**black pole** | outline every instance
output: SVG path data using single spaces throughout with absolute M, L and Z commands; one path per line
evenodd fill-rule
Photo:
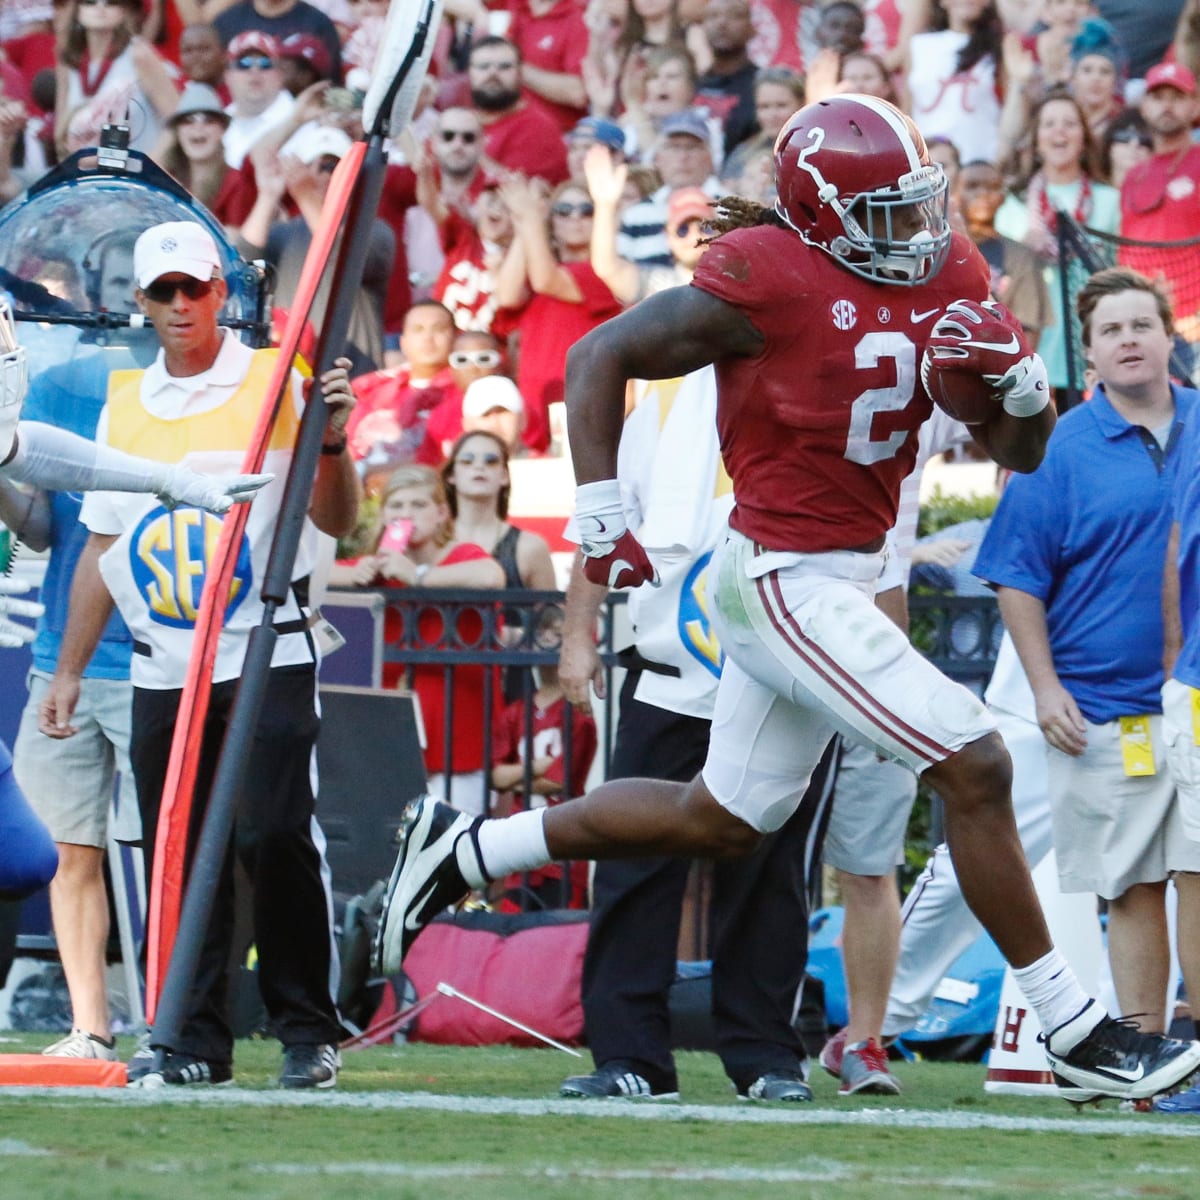
M 1064 412 L 1080 403 L 1083 397 L 1077 374 L 1078 365 L 1075 351 L 1073 297 L 1070 285 L 1069 270 L 1073 249 L 1070 231 L 1065 214 L 1055 209 L 1055 232 L 1058 254 L 1060 281 L 1060 295 L 1064 328 L 1064 343 L 1066 355 L 1067 381 L 1066 397 L 1060 408 Z
M 319 394 L 319 377 L 341 353 L 366 258 L 370 227 L 359 224 L 363 213 L 373 220 L 382 188 L 384 161 L 382 137 L 371 138 L 358 184 L 351 198 L 333 277 L 340 282 L 318 342 L 313 393 L 303 415 L 261 592 L 264 603 L 263 623 L 251 631 L 247 652 L 184 895 L 180 921 L 154 1022 L 155 1071 L 162 1069 L 164 1052 L 178 1043 L 235 818 L 238 794 L 244 776 L 269 678 L 270 665 L 277 636 L 273 626 L 276 608 L 288 597 L 296 552 L 307 514 L 328 412 Z

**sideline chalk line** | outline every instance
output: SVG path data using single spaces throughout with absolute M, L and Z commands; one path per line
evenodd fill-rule
M 1059 1133 L 1103 1136 L 1200 1138 L 1200 1124 L 1185 1116 L 1169 1119 L 1100 1112 L 1088 1117 L 1034 1117 L 937 1110 L 864 1108 L 847 1111 L 805 1106 L 774 1107 L 751 1105 L 656 1104 L 633 1101 L 534 1099 L 475 1096 L 451 1096 L 417 1092 L 289 1091 L 223 1087 L 142 1090 L 137 1088 L 76 1089 L 9 1087 L 0 1089 L 0 1101 L 34 1100 L 60 1107 L 100 1103 L 142 1108 L 165 1105 L 222 1108 L 272 1108 L 327 1107 L 364 1111 L 421 1111 L 480 1116 L 563 1117 L 726 1124 L 863 1127 L 957 1131 L 983 1129 L 1012 1132 Z

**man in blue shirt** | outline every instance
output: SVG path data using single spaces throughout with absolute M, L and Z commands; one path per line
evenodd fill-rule
M 1130 269 L 1118 268 L 1097 273 L 1080 292 L 1077 303 L 1088 357 L 1101 381 L 1091 401 L 1061 417 L 1039 470 L 1010 482 L 976 560 L 975 573 L 998 587 L 1000 608 L 1034 693 L 1037 719 L 1049 748 L 1049 791 L 1060 882 L 1064 892 L 1094 892 L 1108 900 L 1108 952 L 1121 1011 L 1148 1032 L 1163 1031 L 1170 962 L 1165 901 L 1167 879 L 1176 880 L 1181 931 L 1200 927 L 1200 843 L 1187 838 L 1164 755 L 1161 696 L 1163 631 L 1161 581 L 1171 523 L 1171 499 L 1184 433 L 1200 415 L 1200 393 L 1171 385 L 1167 370 L 1174 330 L 1169 302 L 1156 285 Z M 1200 995 L 1200 951 L 1181 936 L 1180 957 L 1190 995 Z

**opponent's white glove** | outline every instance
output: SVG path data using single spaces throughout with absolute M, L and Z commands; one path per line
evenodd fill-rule
M 956 367 L 977 371 L 985 381 L 1003 394 L 1003 409 L 1015 417 L 1033 416 L 1047 406 L 1050 398 L 1047 372 L 1043 361 L 1030 347 L 1020 324 L 1007 308 L 994 301 L 959 300 L 950 304 L 935 325 L 928 343 L 928 351 L 936 361 L 953 362 Z
M 183 506 L 202 508 L 217 514 L 225 513 L 236 503 L 249 502 L 259 490 L 275 477 L 271 474 L 242 475 L 220 478 L 194 472 L 183 466 L 166 467 L 161 487 L 156 490 L 157 499 L 168 509 Z
M 43 614 L 45 606 L 33 601 L 14 599 L 16 595 L 29 591 L 32 585 L 23 579 L 0 576 L 0 648 L 15 648 L 32 642 L 37 634 L 34 627 L 17 622 L 10 618 L 21 617 L 35 620 Z
M 579 485 L 576 491 L 575 522 L 580 535 L 585 577 L 592 582 L 610 588 L 636 587 L 647 581 L 658 587 L 658 573 L 638 541 L 627 529 L 618 480 L 610 479 Z

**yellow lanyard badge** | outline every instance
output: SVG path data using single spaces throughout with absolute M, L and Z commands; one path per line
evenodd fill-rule
M 1193 688 L 1189 688 L 1191 703 L 1192 727 L 1194 744 L 1200 747 L 1200 689 Z
M 1121 745 L 1125 775 L 1132 777 L 1151 776 L 1156 774 L 1151 732 L 1150 716 L 1145 715 L 1120 717 Z

